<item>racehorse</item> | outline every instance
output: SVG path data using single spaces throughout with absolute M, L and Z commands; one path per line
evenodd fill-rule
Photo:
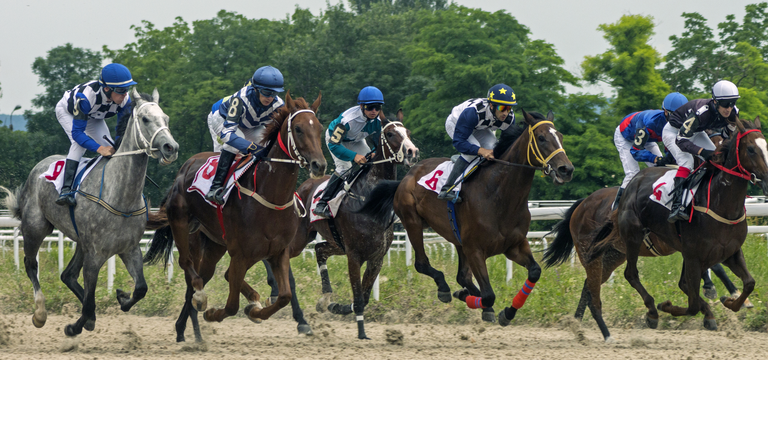
M 738 312 L 754 289 L 755 281 L 748 270 L 741 247 L 746 237 L 747 227 L 744 203 L 749 182 L 759 183 L 763 191 L 768 193 L 768 150 L 758 117 L 753 122 L 736 119 L 737 133 L 728 138 L 707 164 L 708 168 L 694 197 L 689 222 L 667 223 L 668 209 L 651 201 L 654 182 L 668 171 L 663 168 L 650 168 L 643 170 L 629 184 L 617 210 L 598 232 L 589 248 L 591 252 L 585 261 L 589 264 L 613 250 L 626 254 L 627 264 L 624 274 L 626 279 L 640 294 L 647 308 L 646 322 L 652 329 L 658 326 L 658 309 L 676 316 L 704 314 L 704 328 L 716 331 L 717 325 L 709 305 L 699 296 L 699 282 L 703 270 L 721 262 L 743 281 L 742 294 L 734 299 L 723 296 L 719 299 L 724 306 Z M 643 247 L 644 232 L 651 232 L 660 243 L 683 254 L 683 268 L 678 286 L 688 297 L 688 308 L 675 306 L 668 300 L 655 307 L 653 299 L 641 284 L 637 268 L 637 260 Z M 596 293 L 591 290 L 594 303 Z
M 333 219 L 323 219 L 310 223 L 310 217 L 303 218 L 290 247 L 292 258 L 298 256 L 306 246 L 319 233 L 326 241 L 315 244 L 316 258 L 321 275 L 323 295 L 318 302 L 317 310 L 322 312 L 326 309 L 333 313 L 344 315 L 355 312 L 359 339 L 368 339 L 364 329 L 364 308 L 368 303 L 373 285 L 380 272 L 384 258 L 393 240 L 393 220 L 379 221 L 368 215 L 356 213 L 372 189 L 382 181 L 395 179 L 397 164 L 413 165 L 418 159 L 419 151 L 410 139 L 410 132 L 402 124 L 402 111 L 398 111 L 397 121 L 390 121 L 381 114 L 382 126 L 381 141 L 372 160 L 362 167 L 356 180 L 349 189 L 342 205 Z M 326 265 L 327 259 L 335 255 L 347 255 L 348 273 L 353 295 L 353 305 L 344 305 L 329 302 L 333 292 Z M 312 203 L 318 187 L 329 177 L 318 179 L 309 179 L 300 186 L 298 191 L 304 202 Z M 360 274 L 363 263 L 367 263 L 361 282 Z
M 92 174 L 83 179 L 76 194 L 81 196 L 76 207 L 55 205 L 55 201 L 59 194 L 51 183 L 41 177 L 55 161 L 62 160 L 63 156 L 51 156 L 38 163 L 31 172 L 25 184 L 13 194 L 3 188 L 9 194 L 3 201 L 14 217 L 21 220 L 21 230 L 24 240 L 25 268 L 34 288 L 35 311 L 32 318 L 33 324 L 40 329 L 47 319 L 44 296 L 39 285 L 37 254 L 44 239 L 55 228 L 77 242 L 74 255 L 60 278 L 82 303 L 82 313 L 76 323 L 67 325 L 64 330 L 67 336 L 74 336 L 81 333 L 83 328 L 92 331 L 95 327 L 95 290 L 99 271 L 105 261 L 114 255 L 119 255 L 136 284 L 132 296 L 118 288 L 116 295 L 122 310 L 126 312 L 147 293 L 147 286 L 143 273 L 140 241 L 145 229 L 148 208 L 142 193 L 149 157 L 160 159 L 160 164 L 167 165 L 177 159 L 178 147 L 168 128 L 168 117 L 158 105 L 159 97 L 157 90 L 150 96 L 131 89 L 131 115 L 123 118 L 118 128 L 118 149 L 112 157 L 99 160 L 92 169 Z M 84 289 L 77 281 L 82 268 Z
M 540 275 L 541 269 L 534 259 L 526 236 L 530 225 L 530 214 L 527 204 L 535 170 L 541 170 L 558 184 L 570 181 L 574 168 L 565 153 L 562 143 L 562 135 L 554 128 L 552 111 L 545 117 L 537 113 L 528 113 L 523 110 L 524 123 L 505 130 L 494 150 L 494 159 L 468 178 L 462 187 L 463 201 L 450 214 L 445 201 L 437 200 L 437 194 L 418 185 L 418 181 L 447 159 L 441 158 L 427 159 L 415 165 L 401 182 L 385 182 L 374 190 L 361 212 L 374 214 L 381 220 L 389 220 L 393 208 L 405 227 L 416 256 L 415 267 L 418 272 L 432 277 L 438 286 L 437 298 L 446 303 L 451 301 L 450 289 L 442 273 L 431 266 L 424 249 L 422 229 L 430 226 L 440 235 L 455 245 L 459 259 L 457 281 L 463 288 L 452 295 L 466 302 L 470 308 L 483 308 L 482 319 L 493 322 L 495 294 L 490 284 L 486 263 L 487 258 L 503 253 L 506 257 L 529 270 L 524 295 L 528 294 Z M 499 313 L 499 322 L 503 327 L 510 323 L 521 304 L 517 296 L 513 305 Z M 459 228 L 455 231 L 451 220 L 453 216 Z M 479 290 L 472 281 L 473 274 L 480 285 Z
M 174 240 L 179 253 L 178 265 L 184 270 L 187 287 L 184 307 L 176 324 L 177 341 L 183 341 L 187 318 L 192 318 L 197 340 L 201 340 L 196 324 L 196 311 L 204 311 L 204 320 L 218 322 L 238 312 L 240 293 L 250 302 L 244 310 L 247 317 L 257 323 L 268 318 L 291 301 L 288 246 L 296 233 L 300 218 L 298 214 L 302 206 L 294 191 L 300 167 L 308 168 L 312 177 L 321 177 L 327 169 L 321 146 L 322 125 L 315 115 L 322 99 L 320 94 L 310 108 L 303 98 L 292 99 L 288 91 L 285 100 L 285 105 L 276 111 L 273 122 L 267 126 L 264 141 L 266 158 L 252 165 L 241 176 L 226 205 L 219 208 L 212 206 L 197 192 L 188 190 L 198 170 L 215 153 L 203 153 L 193 156 L 182 166 L 171 189 L 165 199 L 159 213 L 150 215 L 150 226 L 157 229 L 145 261 L 151 263 L 172 253 Z M 265 258 L 274 269 L 279 291 L 277 302 L 262 308 L 259 294 L 245 282 L 244 277 L 249 267 Z M 217 264 L 226 251 L 230 256 L 230 265 L 224 276 L 229 283 L 229 293 L 225 308 L 207 308 L 207 296 L 203 288 L 213 275 Z

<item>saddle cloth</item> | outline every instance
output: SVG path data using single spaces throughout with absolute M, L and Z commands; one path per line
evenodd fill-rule
M 442 188 L 446 183 L 454 164 L 454 163 L 451 159 L 440 164 L 432 171 L 428 174 L 422 177 L 417 183 L 424 188 L 439 194 Z M 472 171 L 482 160 L 480 157 L 474 159 L 464 171 L 463 177 L 467 177 Z M 462 181 L 454 188 L 457 194 L 461 191 Z M 462 177 L 457 177 L 457 183 L 461 178 Z
M 219 155 L 215 155 L 208 158 L 206 162 L 196 172 L 195 177 L 187 192 L 191 192 L 195 191 L 199 193 L 204 197 L 209 191 L 218 165 Z M 232 176 L 228 178 L 225 188 L 224 202 L 225 204 L 233 188 L 235 183 L 243 174 L 256 160 L 252 159 L 247 163 L 236 170 Z M 216 207 L 216 204 L 206 200 L 209 205 Z M 234 164 L 240 163 L 240 158 L 234 160 Z
M 667 209 L 671 210 L 672 189 L 674 188 L 674 178 L 676 174 L 677 170 L 670 170 L 656 181 L 653 185 L 653 192 L 650 196 L 650 199 L 655 202 L 666 207 Z M 686 207 L 691 203 L 693 196 L 698 188 L 698 184 L 692 189 L 686 189 L 683 198 L 683 203 Z
M 318 186 L 313 195 L 310 207 L 310 223 L 312 223 L 326 218 L 315 215 L 314 211 L 330 179 L 330 178 Z M 337 215 L 342 201 L 347 192 L 342 186 L 334 198 L 328 201 L 328 205 L 333 218 Z
M 62 175 L 65 165 L 65 158 L 61 158 L 51 163 L 47 171 L 40 175 L 39 177 L 48 181 L 49 182 L 54 184 L 56 191 L 60 193 L 63 186 L 64 176 Z M 93 164 L 92 164 L 86 168 L 87 164 L 91 161 L 91 158 L 82 158 L 80 159 L 77 171 L 77 177 L 83 172 L 80 180 L 80 184 L 102 158 L 102 156 L 98 156 Z

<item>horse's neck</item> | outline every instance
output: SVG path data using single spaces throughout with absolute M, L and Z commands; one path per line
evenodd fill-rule
M 142 196 L 149 157 L 145 154 L 141 153 L 126 156 L 116 157 L 104 161 L 104 183 L 101 187 L 102 198 L 116 204 L 120 202 L 130 203 L 137 200 Z M 118 154 L 138 150 L 136 133 L 130 123 L 123 138 Z M 91 172 L 91 177 L 99 177 L 97 181 L 101 183 L 101 169 L 98 167 Z
M 727 219 L 736 219 L 741 216 L 743 210 L 748 188 L 748 181 L 719 170 L 713 174 L 711 185 L 711 191 L 707 191 L 709 185 L 707 179 L 703 180 L 699 190 L 708 195 L 702 195 L 705 204 L 708 196 L 710 201 L 708 204 L 711 209 Z M 733 171 L 737 171 L 737 149 L 734 142 L 723 166 Z
M 391 162 L 387 162 L 373 165 L 372 167 L 367 175 L 369 179 L 373 179 L 374 181 L 383 180 L 394 180 L 396 177 L 396 167 L 395 163 Z
M 488 196 L 497 203 L 497 215 L 502 218 L 506 218 L 523 208 L 527 208 L 528 199 L 531 188 L 535 170 L 518 166 L 510 166 L 494 162 L 486 162 L 480 173 L 478 181 L 486 191 Z M 528 132 L 526 131 L 511 145 L 499 159 L 511 163 L 523 165 L 528 165 L 526 156 L 527 148 Z
M 299 165 L 291 163 L 268 161 L 262 161 L 255 165 L 243 176 L 247 178 L 246 182 L 250 184 L 251 188 L 273 204 L 280 205 L 285 204 L 293 194 L 296 188 L 296 182 L 298 178 Z M 282 150 L 278 144 L 274 144 L 268 154 L 268 158 L 283 159 L 289 159 L 288 155 Z M 253 169 L 257 170 L 256 177 L 256 184 L 253 185 Z

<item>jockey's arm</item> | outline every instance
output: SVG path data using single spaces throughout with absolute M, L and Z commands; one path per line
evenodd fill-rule
M 220 137 L 224 143 L 236 148 L 241 152 L 246 153 L 259 150 L 261 147 L 250 141 L 237 135 L 237 130 L 241 118 L 245 111 L 244 103 L 237 97 L 233 97 L 223 102 L 219 109 L 219 114 L 225 118 L 224 127 L 220 133 Z
M 88 123 L 88 114 L 91 108 L 90 102 L 88 100 L 84 95 L 80 94 L 74 108 L 74 118 L 72 124 L 71 136 L 77 143 L 88 150 L 95 152 L 99 152 L 99 148 L 103 147 L 87 135 L 85 131 Z
M 459 153 L 471 155 L 477 155 L 480 147 L 469 142 L 468 139 L 473 133 L 479 121 L 476 111 L 470 107 L 463 111 L 457 120 L 454 131 L 452 143 L 453 145 Z
M 330 133 L 330 140 L 328 143 L 329 150 L 335 157 L 343 161 L 353 161 L 357 162 L 356 156 L 360 156 L 357 153 L 343 146 L 342 142 L 349 129 L 349 127 L 339 122 Z M 365 157 L 360 155 L 361 157 Z

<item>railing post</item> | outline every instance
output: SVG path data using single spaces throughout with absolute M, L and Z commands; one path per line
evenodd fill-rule
M 113 254 L 108 260 L 108 270 L 107 268 L 108 274 L 107 287 L 109 293 L 112 293 L 115 271 L 115 257 Z
M 506 259 L 506 282 L 508 283 L 512 280 L 513 274 L 513 263 L 510 259 Z
M 172 250 L 167 263 L 168 270 L 167 273 L 168 274 L 167 279 L 167 281 L 170 285 L 173 275 L 174 267 L 173 262 L 174 258 L 173 257 L 173 250 Z
M 412 262 L 412 252 L 413 254 L 411 243 L 410 243 L 408 234 L 406 231 L 405 236 L 406 260 L 406 267 L 410 266 Z
M 64 265 L 64 238 L 63 233 L 59 230 L 58 237 L 58 258 L 59 274 L 61 275 L 63 271 Z
M 377 277 L 374 282 L 373 287 L 373 294 L 374 300 L 379 301 L 379 277 L 381 277 L 377 275 Z
M 13 233 L 14 255 L 14 259 L 15 265 L 17 272 L 19 269 L 19 242 L 18 238 L 19 234 L 19 228 L 15 226 Z

